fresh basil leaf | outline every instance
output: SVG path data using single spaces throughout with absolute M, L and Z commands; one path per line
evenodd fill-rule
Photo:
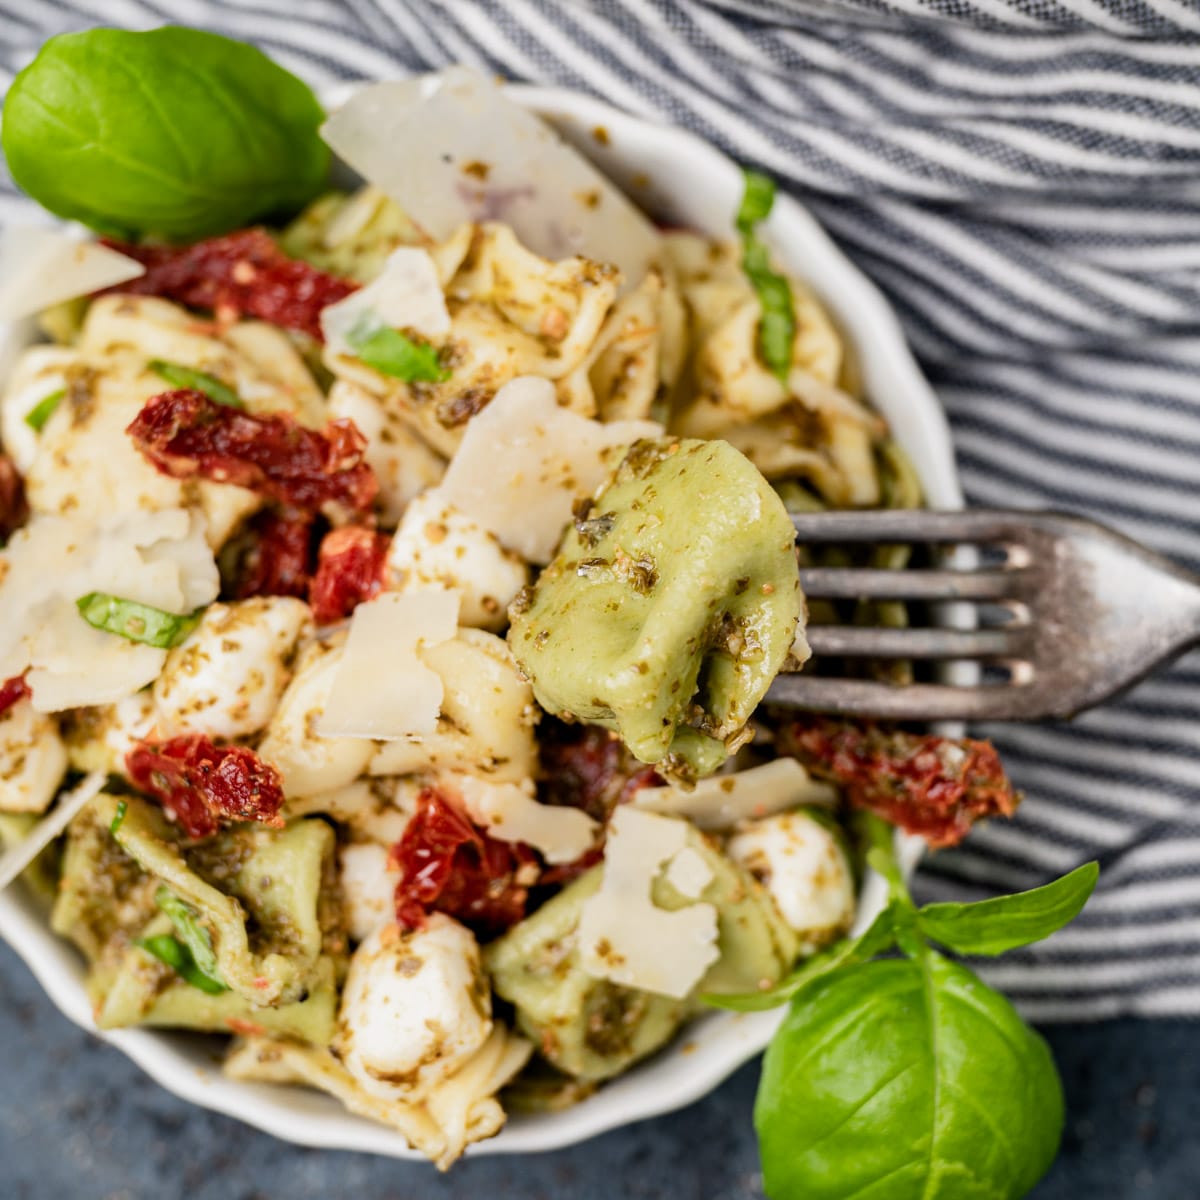
M 136 939 L 134 944 L 175 971 L 186 983 L 210 995 L 220 994 L 228 990 L 218 979 L 209 976 L 199 969 L 187 947 L 173 935 L 157 935 L 149 938 Z
M 1073 920 L 1083 908 L 1095 888 L 1099 872 L 1098 864 L 1092 861 L 1047 885 L 1028 891 L 972 903 L 942 903 L 928 905 L 918 911 L 917 920 L 921 932 L 930 939 L 959 953 L 993 956 L 1046 938 Z
M 180 616 L 140 603 L 105 593 L 93 592 L 77 599 L 76 605 L 83 618 L 93 627 L 118 635 L 135 642 L 166 649 L 173 647 L 183 641 L 199 621 L 199 613 Z
M 765 365 L 785 384 L 790 373 L 796 326 L 793 298 L 788 280 L 771 268 L 769 250 L 755 232 L 757 225 L 769 215 L 774 203 L 775 185 L 769 178 L 757 172 L 747 170 L 742 201 L 736 219 L 736 226 L 742 236 L 742 267 L 759 300 L 762 311 L 758 329 L 758 352 Z
M 155 902 L 158 908 L 169 917 L 199 970 L 219 983 L 220 979 L 218 964 L 208 931 L 201 926 L 191 908 L 165 887 L 160 887 L 155 894 Z
M 715 1007 L 745 1012 L 769 1009 L 788 1002 L 815 981 L 835 971 L 866 962 L 896 945 L 896 925 L 908 915 L 899 905 L 891 904 L 880 912 L 867 930 L 857 938 L 843 939 L 808 958 L 772 987 L 756 992 L 729 994 L 703 994 L 702 1001 Z
M 169 26 L 144 32 L 102 28 L 52 37 L 13 82 L 5 99 L 2 142 L 9 169 L 22 188 L 51 212 L 109 234 L 158 234 L 175 240 L 192 240 L 240 228 L 268 215 L 296 212 L 325 185 L 330 156 L 317 131 L 325 116 L 310 88 L 252 46 L 197 29 Z
M 397 330 L 368 321 L 361 321 L 351 328 L 346 338 L 362 362 L 383 374 L 409 382 L 442 382 L 450 378 L 451 372 L 440 364 L 436 348 L 429 344 L 416 342 Z
M 125 799 L 121 799 L 117 804 L 115 813 L 110 825 L 110 833 L 114 836 L 117 834 L 127 814 L 128 804 Z
M 743 196 L 735 220 L 736 228 L 743 233 L 748 233 L 759 223 L 768 217 L 773 206 L 776 188 L 773 179 L 762 173 L 748 168 L 743 170 L 744 184 Z
M 904 1200 L 1020 1200 L 1053 1162 L 1062 1132 L 1064 1107 L 1060 1082 L 1046 1043 L 1023 1023 L 1009 1002 L 965 969 L 928 950 L 918 959 L 879 960 L 830 974 L 799 994 L 766 1053 L 755 1110 L 765 1189 L 771 1200 L 844 1200 L 852 1195 Z
M 24 418 L 25 423 L 36 432 L 40 432 L 66 395 L 66 388 L 60 388 L 48 394 L 28 411 Z
M 245 405 L 236 392 L 222 381 L 211 374 L 182 365 L 155 358 L 148 363 L 150 369 L 173 387 L 195 389 L 205 394 L 217 403 L 237 409 L 244 409 Z

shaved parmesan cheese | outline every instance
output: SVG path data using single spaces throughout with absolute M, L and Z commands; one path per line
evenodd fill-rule
M 165 660 L 165 652 L 89 626 L 79 614 L 74 601 L 93 591 L 106 592 L 176 614 L 186 614 L 214 599 L 219 589 L 218 571 L 204 536 L 204 519 L 179 508 L 136 514 L 101 525 L 76 517 L 38 516 L 14 535 L 0 557 L 0 678 L 8 678 L 29 668 L 33 706 L 43 712 L 118 702 L 157 678 Z
M 705 887 L 713 880 L 713 871 L 698 851 L 690 847 L 684 847 L 670 860 L 665 875 L 667 882 L 682 895 L 691 899 L 699 899 Z
M 31 315 L 53 305 L 133 279 L 145 273 L 145 267 L 133 259 L 92 241 L 80 240 L 62 232 L 41 227 L 7 226 L 0 234 L 0 320 L 14 320 Z
M 85 777 L 73 791 L 61 797 L 53 811 L 39 822 L 19 844 L 0 856 L 0 892 L 21 874 L 48 845 L 61 835 L 74 817 L 103 790 L 107 776 L 102 773 L 94 773 Z
M 371 283 L 321 311 L 320 322 L 325 341 L 331 351 L 353 355 L 357 352 L 348 339 L 351 330 L 358 326 L 368 329 L 387 327 L 403 330 L 410 329 L 432 338 L 449 333 L 451 321 L 434 262 L 427 251 L 414 247 L 399 247 L 389 256 L 381 274 Z
M 689 792 L 670 786 L 638 789 L 632 801 L 637 807 L 662 814 L 686 818 L 699 829 L 707 831 L 728 830 L 747 820 L 757 819 L 804 805 L 833 806 L 837 801 L 837 791 L 832 785 L 814 780 L 794 758 L 780 758 L 763 765 L 733 774 L 713 776 L 700 780 Z
M 455 638 L 460 600 L 456 593 L 435 589 L 401 593 L 385 593 L 355 608 L 342 656 L 334 675 L 327 705 L 317 727 L 318 735 L 392 740 L 435 733 L 444 693 L 442 678 L 420 659 L 420 651 Z
M 463 221 L 503 220 L 533 251 L 552 259 L 578 254 L 619 266 L 628 284 L 636 285 L 659 252 L 660 238 L 650 221 L 593 166 L 535 115 L 506 99 L 494 82 L 467 68 L 454 67 L 435 74 L 364 87 L 326 121 L 321 133 L 336 153 L 368 181 L 382 188 L 437 241 L 447 239 Z
M 641 439 L 662 436 L 662 426 L 648 421 L 598 422 L 559 407 L 552 382 L 528 375 L 513 380 L 500 389 L 487 407 L 471 420 L 437 493 L 459 511 L 496 535 L 501 543 L 535 564 L 550 561 L 570 519 L 575 499 L 592 494 L 610 471 L 605 452 Z
M 486 829 L 492 837 L 505 842 L 522 842 L 536 849 L 549 864 L 570 862 L 578 858 L 593 845 L 600 824 L 581 810 L 567 806 L 541 804 L 533 795 L 533 784 L 492 783 L 470 775 L 450 776 L 451 784 L 460 794 L 473 821 Z
M 652 901 L 652 887 L 659 872 L 687 848 L 687 824 L 626 806 L 618 809 L 610 822 L 601 887 L 583 905 L 578 932 L 582 966 L 589 974 L 646 991 L 682 998 L 689 993 L 719 956 L 717 914 L 714 905 L 698 902 L 672 912 L 658 908 Z M 697 872 L 686 860 L 676 873 L 693 883 Z

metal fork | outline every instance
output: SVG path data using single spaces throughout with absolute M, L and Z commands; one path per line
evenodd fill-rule
M 954 606 L 942 612 L 952 627 L 888 628 L 809 624 L 807 636 L 815 657 L 973 661 L 1007 668 L 1007 680 L 998 683 L 897 685 L 800 673 L 781 673 L 768 692 L 767 702 L 786 707 L 895 719 L 1024 720 L 1067 717 L 1107 700 L 1200 641 L 1200 578 L 1106 527 L 1077 516 L 1041 511 L 976 510 L 966 511 L 890 510 L 792 514 L 799 546 L 905 544 L 981 546 L 983 565 L 973 569 L 890 569 L 814 566 L 801 568 L 801 584 L 808 599 L 913 600 Z M 1003 624 L 981 625 L 978 617 L 1004 616 Z

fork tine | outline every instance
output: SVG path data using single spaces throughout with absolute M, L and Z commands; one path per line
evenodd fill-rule
M 812 513 L 797 512 L 790 514 L 800 544 L 860 542 L 869 543 L 906 542 L 931 543 L 978 543 L 1009 539 L 1021 540 L 1022 530 L 1019 514 L 985 510 L 966 511 L 950 510 L 896 510 L 837 511 Z
M 1030 713 L 1030 686 L 1012 684 L 977 687 L 962 687 L 934 684 L 891 685 L 884 683 L 816 677 L 802 674 L 784 674 L 777 677 L 767 694 L 766 701 L 797 709 L 887 719 L 926 721 L 947 720 L 967 721 L 1021 719 Z
M 1028 582 L 1026 574 L 1019 569 L 975 571 L 815 567 L 800 569 L 801 587 L 807 598 L 830 598 L 904 599 L 937 601 L 1010 599 L 1022 595 Z
M 1022 658 L 1028 646 L 1028 631 L 1023 628 L 1007 628 L 968 630 L 913 628 L 857 627 L 830 625 L 809 625 L 806 636 L 813 653 L 820 656 L 931 659 Z

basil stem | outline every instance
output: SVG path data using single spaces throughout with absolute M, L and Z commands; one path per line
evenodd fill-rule
M 791 368 L 792 350 L 796 332 L 796 321 L 791 289 L 787 279 L 772 269 L 767 247 L 757 236 L 756 228 L 769 214 L 774 204 L 775 186 L 770 177 L 747 169 L 744 173 L 745 187 L 735 224 L 742 238 L 742 267 L 759 300 L 762 312 L 758 330 L 758 351 L 765 364 L 785 385 Z
M 123 823 L 128 809 L 128 805 L 126 800 L 122 799 L 117 803 L 115 814 L 110 824 L 110 833 L 115 836 Z
M 346 334 L 347 340 L 362 362 L 383 374 L 409 382 L 443 382 L 451 377 L 451 372 L 440 364 L 436 348 L 427 343 L 414 341 L 402 332 L 376 323 L 368 317 L 363 317 Z
M 40 432 L 66 395 L 66 388 L 60 388 L 47 395 L 35 405 L 24 417 L 25 423 L 36 432 Z
M 186 615 L 172 614 L 156 608 L 106 593 L 94 592 L 77 599 L 76 605 L 83 618 L 93 627 L 124 637 L 129 640 L 159 648 L 169 649 L 183 641 L 199 621 L 199 612 Z
M 166 382 L 177 388 L 191 388 L 202 392 L 219 404 L 238 409 L 245 409 L 245 405 L 235 391 L 215 376 L 193 368 L 159 359 L 148 362 L 148 367 Z
M 135 940 L 134 944 L 175 971 L 189 985 L 210 995 L 217 995 L 229 990 L 220 981 L 205 974 L 196 964 L 187 946 L 174 936 L 165 934 Z

